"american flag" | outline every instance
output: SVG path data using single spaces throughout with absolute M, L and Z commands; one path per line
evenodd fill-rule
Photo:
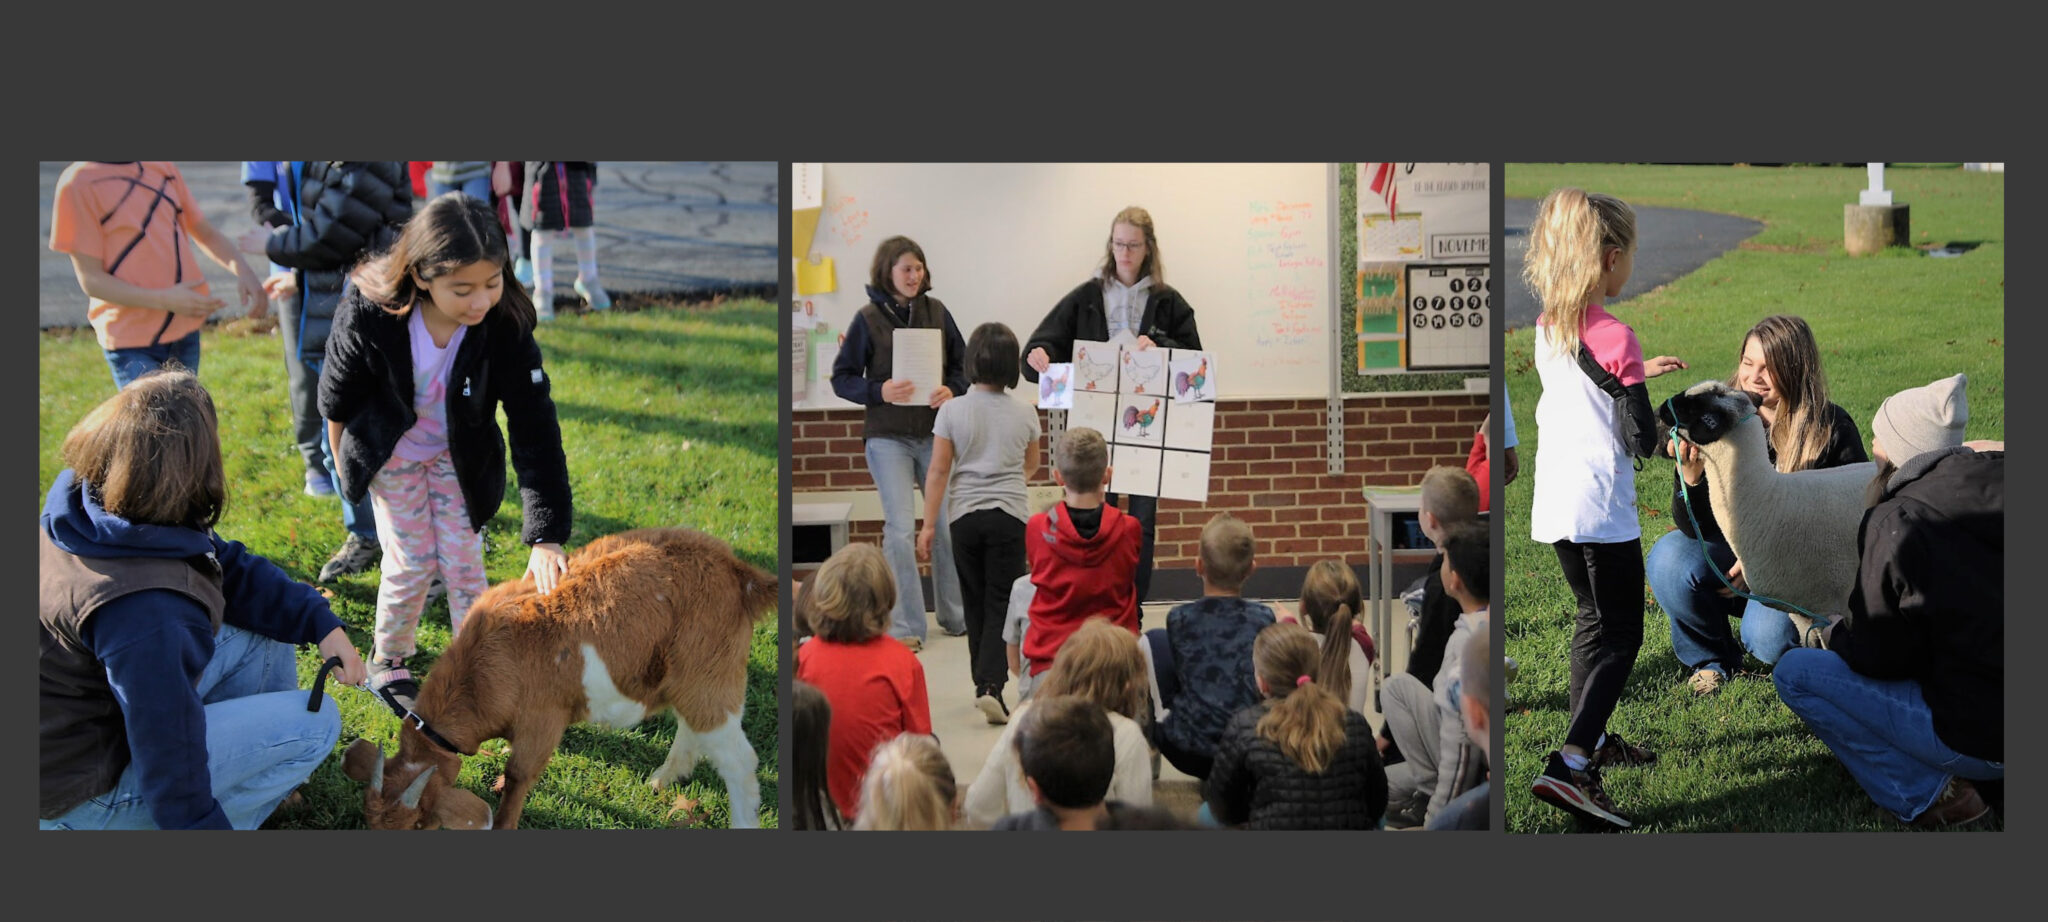
M 1386 204 L 1390 220 L 1395 218 L 1397 209 L 1396 174 L 1396 163 L 1377 163 L 1369 186 L 1372 191 L 1380 194 Z

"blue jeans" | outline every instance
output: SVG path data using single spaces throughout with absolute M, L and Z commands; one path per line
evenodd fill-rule
M 180 339 L 172 342 L 149 346 L 104 350 L 104 356 L 110 367 L 117 389 L 125 388 L 132 381 L 173 361 L 195 374 L 200 370 L 200 333 L 195 331 Z
M 870 437 L 865 442 L 865 454 L 884 512 L 883 550 L 897 585 L 897 605 L 893 616 L 892 635 L 923 640 L 927 634 L 924 599 L 918 573 L 915 544 L 918 513 L 914 491 L 925 483 L 931 458 L 932 437 Z M 949 634 L 961 634 L 967 629 L 949 527 L 938 527 L 933 542 L 931 568 L 932 580 L 937 599 L 933 610 L 940 627 Z M 942 524 L 948 520 L 943 502 L 938 517 Z
M 1673 530 L 1657 540 L 1645 561 L 1646 577 L 1654 596 L 1669 618 L 1671 642 L 1676 656 L 1688 670 L 1711 669 L 1729 676 L 1742 665 L 1744 649 L 1769 666 L 1787 651 L 1800 646 L 1797 629 L 1787 614 L 1755 601 L 1718 595 L 1722 585 L 1713 568 L 1717 566 L 1724 575 L 1736 560 L 1728 544 L 1709 540 L 1705 543 L 1713 564 L 1701 555 L 1699 540 Z M 1730 617 L 1740 618 L 1739 643 L 1729 627 Z
M 1878 680 L 1854 672 L 1840 656 L 1830 651 L 1800 648 L 1788 651 L 1779 661 L 1772 675 L 1781 698 L 1832 751 L 1875 802 L 1904 821 L 1910 821 L 1935 804 L 1951 775 L 1974 780 L 2003 779 L 2003 764 L 1960 754 L 1941 741 L 1932 727 L 1932 715 L 1916 680 Z
M 329 440 L 326 422 L 323 418 L 319 426 L 319 444 L 324 466 L 342 506 L 342 521 L 346 531 L 375 543 L 378 538 L 370 496 L 366 489 L 361 501 L 350 502 L 342 491 L 342 486 L 336 473 L 336 458 Z
M 488 174 L 468 180 L 458 185 L 445 185 L 428 178 L 426 184 L 429 199 L 436 198 L 448 192 L 459 191 L 471 197 L 490 205 L 493 201 L 490 176 Z
M 216 640 L 216 648 L 196 687 L 204 706 L 208 769 L 214 796 L 235 829 L 256 829 L 289 793 L 303 783 L 332 752 L 341 732 L 338 706 L 325 695 L 318 714 L 306 711 L 307 693 L 299 689 L 294 647 L 232 626 L 223 626 Z M 156 829 L 148 803 L 141 799 L 140 779 L 132 762 L 111 790 L 88 800 L 57 819 L 39 821 L 42 829 Z

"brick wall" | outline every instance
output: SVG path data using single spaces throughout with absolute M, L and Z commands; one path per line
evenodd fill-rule
M 1207 503 L 1161 500 L 1156 527 L 1156 568 L 1192 570 L 1202 525 L 1217 512 L 1228 511 L 1250 523 L 1259 541 L 1261 567 L 1307 566 L 1331 556 L 1361 567 L 1366 561 L 1367 512 L 1361 491 L 1368 486 L 1411 486 L 1434 464 L 1463 465 L 1476 429 L 1489 410 L 1487 394 L 1456 394 L 1396 397 L 1355 396 L 1345 400 L 1346 474 L 1328 475 L 1325 400 L 1219 400 L 1211 466 L 1211 489 Z M 871 489 L 860 436 L 862 410 L 794 410 L 792 487 L 795 493 Z M 880 541 L 881 521 L 855 521 L 850 530 L 851 540 Z M 1031 483 L 1051 485 L 1050 458 L 1041 458 L 1040 476 Z

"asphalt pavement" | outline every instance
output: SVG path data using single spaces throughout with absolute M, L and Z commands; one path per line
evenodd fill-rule
M 1638 243 L 1632 276 L 1620 295 L 1607 303 L 1619 303 L 1682 277 L 1761 231 L 1764 225 L 1751 219 L 1707 212 L 1636 205 Z M 1540 301 L 1521 283 L 1522 261 L 1528 245 L 1528 233 L 1538 202 L 1530 199 L 1505 199 L 1504 260 L 1509 283 L 1506 290 L 1504 330 L 1533 325 L 1541 312 Z

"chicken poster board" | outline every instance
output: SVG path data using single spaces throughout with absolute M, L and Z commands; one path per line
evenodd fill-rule
M 1141 349 L 1102 342 L 1076 341 L 1066 428 L 1094 428 L 1111 443 L 1114 492 L 1206 501 L 1209 463 L 1212 448 L 1217 384 L 1214 353 L 1193 350 Z M 1060 366 L 1055 364 L 1041 378 L 1041 382 Z

